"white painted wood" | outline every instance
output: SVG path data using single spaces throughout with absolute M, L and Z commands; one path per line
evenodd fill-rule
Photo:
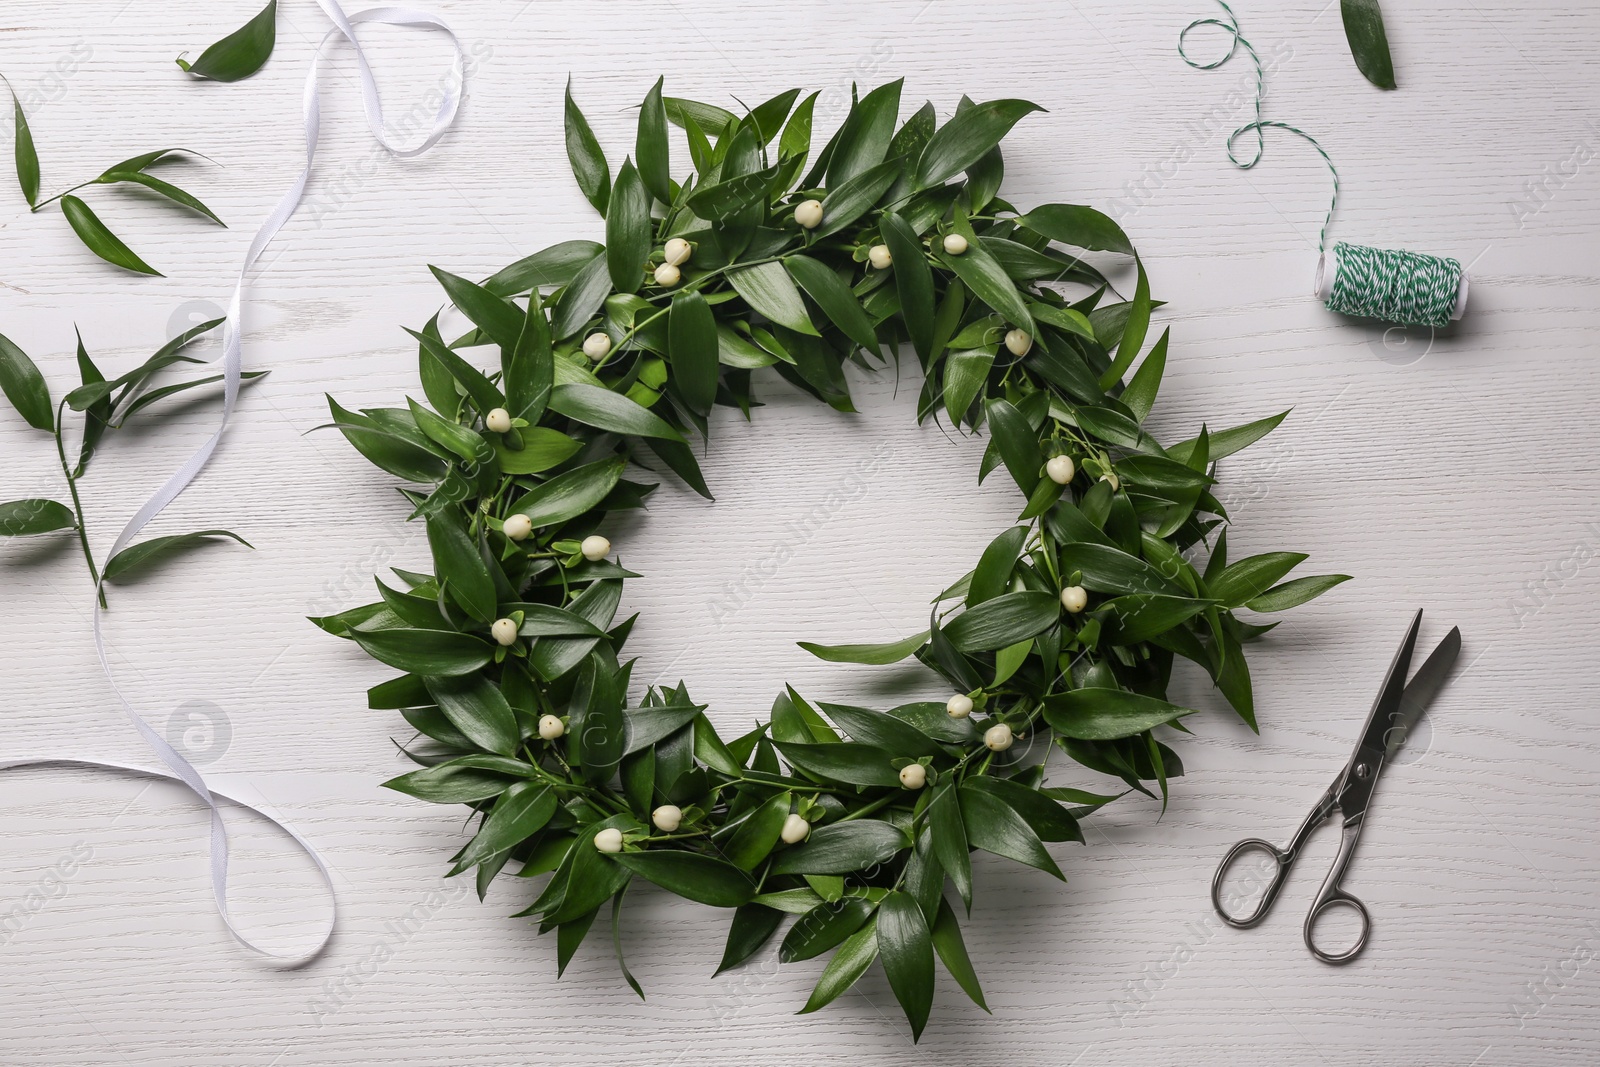
M 0 914 L 24 913 L 0 949 L 0 1063 L 314 1065 L 479 1063 L 1592 1064 L 1600 1053 L 1595 651 L 1597 510 L 1594 236 L 1600 224 L 1592 52 L 1600 9 L 1542 1 L 1386 4 L 1402 90 L 1379 95 L 1352 69 L 1332 3 L 1239 3 L 1248 35 L 1277 55 L 1268 114 L 1317 132 L 1340 163 L 1347 189 L 1335 236 L 1471 260 L 1474 283 L 1468 319 L 1445 335 L 1409 338 L 1330 316 L 1308 296 L 1327 179 L 1308 149 L 1275 135 L 1260 168 L 1234 171 L 1216 129 L 1244 121 L 1245 68 L 1191 72 L 1173 54 L 1177 32 L 1207 1 L 740 3 L 447 2 L 477 66 L 458 129 L 429 157 L 397 164 L 369 143 L 349 67 L 334 60 L 321 161 L 310 196 L 251 287 L 247 360 L 274 373 L 250 392 L 219 460 L 160 523 L 165 532 L 225 524 L 255 541 L 256 552 L 218 546 L 178 573 L 115 591 L 110 629 L 122 682 L 158 724 L 191 699 L 220 708 L 232 741 L 208 771 L 263 798 L 325 851 L 339 882 L 342 930 L 324 959 L 287 974 L 247 960 L 221 929 L 205 888 L 204 817 L 178 788 L 60 770 L 0 774 Z M 1359 579 L 1299 612 L 1252 652 L 1263 734 L 1250 735 L 1190 676 L 1179 688 L 1203 708 L 1170 809 L 1124 800 L 1093 820 L 1087 848 L 1057 848 L 1070 883 L 983 861 L 968 940 L 995 1014 L 987 1018 L 944 981 L 923 1044 L 913 1047 L 880 975 L 820 1016 L 794 1017 L 819 966 L 762 963 L 712 981 L 724 916 L 644 890 L 630 900 L 623 933 L 649 1002 L 631 996 L 598 934 L 557 983 L 553 943 L 507 915 L 528 902 L 524 884 L 504 877 L 484 904 L 440 877 L 461 817 L 376 788 L 396 772 L 397 717 L 365 711 L 362 691 L 385 671 L 301 620 L 364 598 L 372 572 L 426 558 L 386 480 L 318 426 L 328 391 L 349 403 L 389 402 L 416 385 L 404 334 L 438 300 L 424 263 L 478 276 L 548 243 L 601 232 L 571 181 L 561 146 L 561 89 L 567 73 L 614 160 L 631 148 L 631 108 L 660 71 L 682 95 L 754 102 L 792 83 L 821 87 L 830 125 L 851 81 L 907 77 L 907 99 L 1026 95 L 1047 106 L 1008 141 L 1008 194 L 1016 203 L 1122 201 L 1175 337 L 1157 427 L 1176 437 L 1294 406 L 1282 431 L 1223 468 L 1238 552 L 1293 547 Z M 611 533 L 626 561 L 649 577 L 628 586 L 642 677 L 686 678 L 729 729 L 761 717 L 783 680 L 814 696 L 876 702 L 938 689 L 913 672 L 838 669 L 807 658 L 792 642 L 895 638 L 919 626 L 928 596 L 965 570 L 1014 511 L 1005 490 L 972 482 L 981 445 L 913 426 L 916 381 L 855 376 L 863 414 L 843 418 L 769 380 L 753 426 L 721 414 L 706 465 L 717 505 L 664 485 L 646 519 Z M 285 0 L 278 54 L 260 77 L 232 87 L 186 83 L 170 61 L 233 28 L 251 4 L 8 1 L 0 21 L 0 67 L 26 99 L 51 192 L 149 147 L 189 144 L 225 165 L 180 172 L 232 225 L 222 231 L 127 196 L 91 195 L 166 279 L 130 279 L 87 256 L 53 208 L 30 217 L 6 183 L 0 301 L 5 333 L 40 358 L 59 393 L 71 374 L 71 327 L 112 368 L 153 350 L 184 317 L 224 300 L 248 236 L 298 168 L 299 85 L 325 19 L 308 0 Z M 1377 799 L 1350 884 L 1373 911 L 1372 948 L 1343 970 L 1316 964 L 1299 943 L 1299 923 L 1332 845 L 1324 836 L 1267 924 L 1247 933 L 1220 927 L 1205 898 L 1214 862 L 1241 835 L 1285 836 L 1344 757 L 1409 612 L 1422 606 L 1428 640 L 1459 622 L 1468 662 Z M 145 759 L 92 661 L 82 565 L 67 545 L 0 545 L 1 755 L 62 752 Z M 321 904 L 284 842 L 239 819 L 236 877 L 241 913 L 286 947 L 309 935 Z M 87 486 L 97 548 L 210 426 L 207 409 L 106 450 Z M 436 42 L 373 31 L 393 114 L 417 111 L 443 60 Z M 0 416 L 0 497 L 59 491 L 46 441 Z M 792 552 L 719 627 L 710 610 L 724 583 Z M 807 537 L 791 526 L 821 506 L 826 519 Z

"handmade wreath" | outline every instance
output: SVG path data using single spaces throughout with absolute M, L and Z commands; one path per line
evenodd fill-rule
M 1044 782 L 1052 750 L 1150 795 L 1183 769 L 1156 731 L 1191 712 L 1164 699 L 1175 656 L 1200 664 L 1244 721 L 1256 725 L 1242 644 L 1271 628 L 1234 615 L 1292 608 L 1345 579 L 1336 575 L 1280 582 L 1305 556 L 1278 551 L 1229 563 L 1212 465 L 1269 433 L 1283 414 L 1164 447 L 1142 428 L 1164 373 L 1166 333 L 1124 383 L 1146 337 L 1153 305 L 1141 264 L 1132 300 L 1105 302 L 1110 286 L 1096 267 L 1055 245 L 1134 255 L 1120 227 L 1090 207 L 1050 204 L 1022 213 L 1000 197 L 1002 137 L 1037 105 L 1020 100 L 963 101 L 943 127 L 928 103 L 897 128 L 900 81 L 864 95 L 808 168 L 815 98 L 791 89 L 743 115 L 663 95 L 658 81 L 640 111 L 635 154 L 615 174 L 568 90 L 565 141 L 579 186 L 606 220 L 606 243 L 567 241 L 511 265 L 480 284 L 434 269 L 449 299 L 476 327 L 447 344 L 434 317 L 416 336 L 425 404 L 350 412 L 329 398 L 335 425 L 377 467 L 426 489 L 401 489 L 426 525 L 435 574 L 397 572 L 408 588 L 379 587 L 381 601 L 314 621 L 404 674 L 369 691 L 370 708 L 398 709 L 425 742 L 403 750 L 422 767 L 385 784 L 419 799 L 474 807 L 479 826 L 449 873 L 476 868 L 479 893 L 513 859 L 524 877 L 551 876 L 525 912 L 555 931 L 563 969 L 606 904 L 613 920 L 635 875 L 704 905 L 734 909 L 722 970 L 749 959 L 793 913 L 779 958 L 798 961 L 835 950 L 803 1012 L 828 1004 L 879 958 L 916 1034 L 928 1019 L 936 954 L 975 1003 L 985 1004 L 944 885 L 971 906 L 973 848 L 1063 876 L 1043 842 L 1082 841 L 1077 817 L 1114 798 Z M 637 617 L 615 622 L 626 571 L 602 531 L 608 513 L 641 506 L 654 486 L 626 478 L 629 463 L 662 464 L 709 497 L 686 434 L 705 435 L 714 403 L 752 411 L 751 371 L 767 367 L 840 411 L 853 411 L 842 364 L 872 365 L 908 344 L 926 376 L 918 412 L 990 434 L 979 478 L 1002 466 L 1026 500 L 1016 523 L 993 540 L 970 573 L 937 596 L 928 631 L 886 645 L 804 646 L 827 660 L 884 665 L 913 655 L 953 685 L 949 703 L 913 702 L 884 712 L 778 696 L 769 723 L 727 742 L 681 683 L 627 700 L 631 665 L 618 658 Z M 680 184 L 670 176 L 668 122 L 683 129 L 695 172 Z M 500 369 L 486 374 L 460 351 L 497 345 Z M 1019 756 L 1021 736 L 1055 739 Z

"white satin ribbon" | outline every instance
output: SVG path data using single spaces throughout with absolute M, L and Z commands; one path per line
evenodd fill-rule
M 242 305 L 247 276 L 252 266 L 299 205 L 312 171 L 320 130 L 319 65 L 326 46 L 338 38 L 352 46 L 360 71 L 367 122 L 375 139 L 394 156 L 407 159 L 428 150 L 447 132 L 456 115 L 464 87 L 465 59 L 458 39 L 446 22 L 433 14 L 400 7 L 374 7 L 347 15 L 335 0 L 316 0 L 333 23 L 314 53 L 304 90 L 305 167 L 257 231 L 244 258 L 223 324 L 223 365 L 224 397 L 221 419 L 213 434 L 126 523 L 105 558 L 113 558 L 197 477 L 216 451 L 235 409 L 242 378 Z M 253 804 L 209 788 L 202 774 L 134 709 L 118 687 L 108 659 L 97 586 L 92 623 L 98 658 L 114 693 L 136 730 L 166 766 L 167 772 L 113 762 L 50 757 L 0 761 L 0 769 L 41 764 L 63 764 L 127 772 L 181 781 L 208 807 L 211 815 L 211 880 L 217 909 L 232 936 L 243 946 L 271 960 L 292 965 L 304 964 L 319 955 L 331 939 L 337 920 L 337 902 L 330 869 L 310 843 L 276 817 Z M 287 833 L 314 864 L 332 901 L 327 927 L 313 947 L 298 954 L 275 953 L 255 943 L 236 925 L 228 907 L 229 838 L 219 805 L 219 798 L 251 810 Z M 444 88 L 431 131 L 418 143 L 406 147 L 391 141 L 384 127 L 382 99 L 354 25 L 365 22 L 438 29 L 448 37 L 455 51 L 450 82 Z

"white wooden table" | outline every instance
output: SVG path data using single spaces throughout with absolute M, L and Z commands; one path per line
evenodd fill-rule
M 1600 768 L 1594 665 L 1600 535 L 1595 298 L 1600 8 L 1552 1 L 1386 4 L 1402 90 L 1380 95 L 1351 66 L 1334 4 L 1240 0 L 1246 33 L 1275 56 L 1268 115 L 1314 130 L 1339 162 L 1347 191 L 1334 236 L 1470 260 L 1474 282 L 1467 320 L 1433 338 L 1336 319 L 1308 296 L 1327 177 L 1308 148 L 1275 136 L 1256 171 L 1230 168 L 1220 132 L 1245 120 L 1243 63 L 1203 75 L 1177 60 L 1175 36 L 1210 0 L 803 3 L 443 2 L 475 65 L 459 127 L 428 157 L 397 164 L 369 141 L 347 56 L 332 63 L 321 162 L 309 196 L 251 287 L 247 362 L 273 374 L 250 391 L 220 458 L 152 533 L 226 525 L 258 546 L 206 550 L 178 571 L 115 591 L 109 627 L 121 682 L 160 728 L 170 723 L 217 781 L 259 797 L 317 844 L 334 868 L 343 918 L 335 944 L 317 963 L 286 973 L 250 960 L 222 931 L 206 887 L 205 814 L 177 787 L 59 769 L 0 774 L 0 915 L 21 916 L 0 940 L 0 1064 L 622 1064 L 1591 1064 L 1600 1059 L 1600 910 L 1594 889 Z M 923 1043 L 915 1047 L 880 974 L 819 1016 L 795 1017 L 820 964 L 777 967 L 774 954 L 713 981 L 726 915 L 640 891 L 624 916 L 629 960 L 651 999 L 633 997 L 598 931 L 558 983 L 552 942 L 508 914 L 527 904 L 526 884 L 504 876 L 485 903 L 441 876 L 462 816 L 376 787 L 398 771 L 399 718 L 365 710 L 363 690 L 387 672 L 302 619 L 369 600 L 371 574 L 427 558 L 387 480 L 319 426 L 327 391 L 350 405 L 392 402 L 417 384 L 405 334 L 439 301 L 425 263 L 478 277 L 540 246 L 601 231 L 570 177 L 561 144 L 561 92 L 567 73 L 614 162 L 632 147 L 632 107 L 661 71 L 679 95 L 753 103 L 795 83 L 825 89 L 818 116 L 837 123 L 851 82 L 907 77 L 907 102 L 1022 95 L 1046 105 L 1006 142 L 1009 198 L 1111 205 L 1141 248 L 1175 340 L 1156 427 L 1173 438 L 1294 407 L 1281 431 L 1222 468 L 1237 552 L 1295 548 L 1357 579 L 1291 616 L 1252 652 L 1262 733 L 1252 736 L 1192 674 L 1175 688 L 1202 709 L 1168 813 L 1134 797 L 1093 818 L 1087 847 L 1056 848 L 1070 883 L 981 859 L 968 941 L 995 1013 L 985 1017 L 944 978 Z M 974 485 L 981 444 L 914 427 L 915 379 L 854 375 L 862 414 L 840 417 L 770 378 L 753 426 L 721 413 L 705 463 L 716 505 L 664 484 L 646 518 L 611 535 L 629 566 L 640 678 L 685 679 L 730 730 L 761 717 L 784 680 L 816 698 L 883 704 L 940 692 L 925 674 L 822 665 L 793 643 L 894 638 L 917 629 L 929 595 L 963 572 L 1014 511 L 1007 491 Z M 4 168 L 0 329 L 40 359 L 59 396 L 72 375 L 72 324 L 105 365 L 122 368 L 224 302 L 247 238 L 299 167 L 299 86 L 325 18 L 308 0 L 284 0 L 278 53 L 261 76 L 233 87 L 187 83 L 170 63 L 243 21 L 254 3 L 7 0 L 0 23 L 0 68 L 25 95 L 51 193 L 138 151 L 185 144 L 225 165 L 177 170 L 233 227 L 222 231 L 128 197 L 94 200 L 166 278 L 131 278 L 90 258 L 54 211 L 27 215 Z M 1206 895 L 1214 863 L 1239 836 L 1287 834 L 1346 755 L 1394 645 L 1419 606 L 1428 643 L 1460 624 L 1465 665 L 1380 793 L 1349 885 L 1373 910 L 1373 945 L 1357 964 L 1334 970 L 1306 955 L 1298 927 L 1335 835 L 1324 835 L 1265 926 L 1238 933 L 1213 920 Z M 0 545 L 0 757 L 56 751 L 148 762 L 92 659 L 83 564 L 68 543 Z M 239 818 L 235 877 L 241 918 L 276 945 L 303 944 L 323 912 L 308 870 L 279 837 Z M 97 549 L 212 424 L 210 405 L 108 447 L 86 486 Z M 439 42 L 373 31 L 392 114 L 422 116 L 445 56 Z M 0 415 L 0 499 L 60 492 L 49 442 Z

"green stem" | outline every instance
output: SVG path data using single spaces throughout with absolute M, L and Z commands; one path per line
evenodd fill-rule
M 96 184 L 98 179 L 93 179 L 69 188 L 55 195 L 32 206 L 30 210 L 31 213 L 36 213 L 42 208 L 63 197 L 86 187 L 91 184 Z
M 65 407 L 65 400 L 57 408 L 54 434 L 61 468 L 69 489 L 76 521 L 76 530 L 91 579 L 96 588 L 100 606 L 105 609 L 107 604 L 99 573 L 87 538 L 85 517 L 75 478 L 67 459 L 62 431 L 62 417 Z
M 842 817 L 837 821 L 842 822 L 865 817 L 882 809 L 900 798 L 898 793 L 891 792 L 866 805 L 861 808 Z

